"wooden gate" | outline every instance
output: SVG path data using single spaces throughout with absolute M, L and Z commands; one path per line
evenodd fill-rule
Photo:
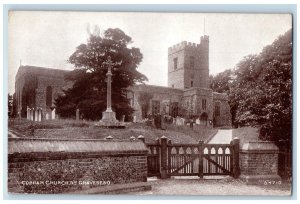
M 147 145 L 148 151 L 147 161 L 148 173 L 148 177 L 155 176 L 160 177 L 160 155 L 161 147 L 159 143 L 159 139 L 158 142 L 155 144 L 149 144 Z
M 203 140 L 196 144 L 172 144 L 170 140 L 163 136 L 153 144 L 146 144 L 149 150 L 148 159 L 148 176 L 157 176 L 163 178 L 167 178 L 171 176 L 199 176 L 201 179 L 203 176 L 218 175 L 230 175 L 236 178 L 239 176 L 239 139 L 232 140 L 230 144 L 204 144 Z

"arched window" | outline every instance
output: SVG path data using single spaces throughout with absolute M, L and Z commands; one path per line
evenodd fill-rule
M 49 85 L 46 89 L 46 105 L 47 107 L 51 107 L 52 105 L 52 87 L 50 86 Z
M 215 116 L 220 116 L 220 102 L 215 102 Z

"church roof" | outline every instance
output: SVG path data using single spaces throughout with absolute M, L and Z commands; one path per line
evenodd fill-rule
M 42 75 L 58 77 L 59 78 L 64 77 L 65 74 L 69 72 L 70 72 L 70 70 L 66 70 L 60 69 L 49 68 L 33 66 L 27 66 L 29 65 L 23 66 L 21 65 L 19 68 L 16 76 L 16 80 L 25 74 L 38 75 Z

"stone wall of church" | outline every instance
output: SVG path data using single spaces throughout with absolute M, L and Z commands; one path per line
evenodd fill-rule
M 232 119 L 231 115 L 230 108 L 228 101 L 228 97 L 227 94 L 217 93 L 214 92 L 213 95 L 214 110 L 215 112 L 216 104 L 220 104 L 220 112 L 219 116 L 215 116 L 215 117 L 214 121 L 215 125 L 220 126 L 231 126 L 232 124 L 231 119 Z
M 196 117 L 200 117 L 205 112 L 208 116 L 208 120 L 212 120 L 213 118 L 213 103 L 212 90 L 210 89 L 195 88 L 191 88 L 189 89 L 184 90 L 184 97 L 182 105 L 182 108 L 183 116 L 188 117 L 192 116 Z
M 43 112 L 43 118 L 45 118 L 47 112 L 50 116 L 51 111 L 51 107 L 54 107 L 54 102 L 56 97 L 61 93 L 63 88 L 67 88 L 73 85 L 65 80 L 65 75 L 68 71 L 56 69 L 52 69 L 40 67 L 30 66 L 20 66 L 18 72 L 16 76 L 16 80 L 15 87 L 16 93 L 17 111 L 20 111 L 22 108 L 22 117 L 26 117 L 27 107 L 32 108 L 42 108 Z M 52 89 L 52 104 L 47 107 L 46 102 L 46 90 L 49 85 Z M 26 88 L 27 96 L 24 92 Z
M 170 111 L 165 108 L 170 107 L 170 102 L 176 102 L 181 103 L 183 92 L 182 90 L 159 86 L 145 85 L 140 85 L 129 88 L 130 94 L 131 104 L 134 109 L 135 110 L 133 114 L 137 119 L 137 120 L 141 120 L 142 119 L 142 115 L 141 108 L 139 102 L 139 95 L 142 93 L 148 93 L 152 95 L 153 96 L 151 100 L 150 99 L 150 104 L 148 112 L 148 114 L 152 114 L 152 107 L 153 101 L 159 102 L 159 107 L 160 105 L 159 112 L 161 114 L 168 114 L 165 112 L 169 112 Z
M 48 76 L 50 77 L 44 76 L 39 76 L 38 79 L 38 87 L 36 93 L 36 105 L 37 107 L 41 107 L 43 110 L 43 117 L 46 117 L 46 114 L 47 112 L 50 116 L 51 111 L 51 107 L 52 109 L 55 105 L 55 100 L 58 96 L 58 95 L 63 93 L 62 90 L 66 83 L 63 77 L 57 78 L 59 77 L 54 77 Z M 52 101 L 51 106 L 47 106 L 46 103 L 46 97 L 47 87 L 49 87 L 49 85 L 52 89 Z

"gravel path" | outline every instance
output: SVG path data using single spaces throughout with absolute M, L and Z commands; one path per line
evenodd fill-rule
M 290 185 L 286 184 L 277 185 L 269 186 L 247 185 L 242 181 L 238 179 L 234 179 L 230 177 L 223 179 L 200 179 L 196 177 L 192 178 L 176 179 L 173 178 L 165 180 L 153 180 L 147 181 L 152 184 L 152 190 L 140 192 L 130 193 L 136 195 L 241 195 L 274 196 L 289 196 L 291 192 Z
M 230 144 L 230 142 L 232 139 L 232 130 L 230 129 L 231 130 L 226 130 L 220 129 L 220 131 L 219 129 L 217 133 L 209 142 L 209 144 Z

